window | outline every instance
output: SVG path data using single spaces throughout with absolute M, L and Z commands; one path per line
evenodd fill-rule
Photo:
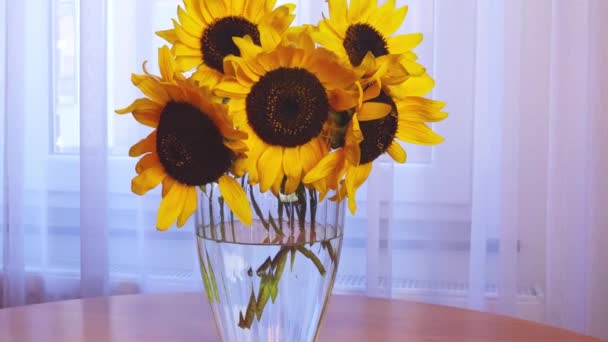
M 78 10 L 76 0 L 53 0 L 52 37 L 53 48 L 52 52 L 53 102 L 53 153 L 77 153 L 79 149 L 80 134 L 79 127 L 79 63 Z
M 451 118 L 435 127 L 450 143 L 433 148 L 407 145 L 408 164 L 398 166 L 386 158 L 375 167 L 369 184 L 359 191 L 359 210 L 354 217 L 348 216 L 343 255 L 337 286 L 338 291 L 368 291 L 374 294 L 410 295 L 414 293 L 432 295 L 432 289 L 466 287 L 471 213 L 472 141 L 473 137 L 476 24 L 474 20 L 463 22 L 449 18 L 475 18 L 476 12 L 474 1 L 459 3 L 444 1 L 409 0 L 410 9 L 406 23 L 400 32 L 423 32 L 425 42 L 416 52 L 433 77 L 440 80 L 432 97 L 447 102 Z M 177 0 L 124 1 L 112 0 L 108 2 L 108 32 L 107 61 L 108 87 L 108 109 L 108 209 L 110 274 L 118 282 L 127 279 L 160 279 L 158 284 L 172 281 L 177 287 L 200 287 L 191 229 L 176 230 L 160 235 L 153 229 L 156 209 L 161 198 L 158 190 L 140 199 L 129 192 L 135 160 L 126 156 L 129 147 L 149 133 L 149 129 L 136 123 L 128 116 L 113 115 L 111 111 L 129 104 L 139 94 L 130 82 L 130 73 L 141 71 L 141 61 L 149 60 L 148 67 L 155 73 L 157 48 L 166 43 L 153 32 L 171 27 L 170 18 L 176 14 Z M 79 74 L 82 61 L 79 55 L 79 0 L 52 0 L 47 11 L 32 7 L 33 17 L 29 18 L 37 32 L 27 32 L 27 47 L 34 52 L 27 58 L 36 67 L 28 68 L 28 84 L 36 84 L 39 78 L 48 79 L 52 89 L 32 88 L 28 97 L 43 94 L 42 100 L 28 105 L 28 113 L 49 113 L 38 125 L 27 125 L 31 136 L 50 138 L 28 141 L 28 175 L 29 205 L 35 207 L 44 202 L 50 204 L 43 210 L 32 210 L 36 215 L 28 218 L 30 239 L 39 243 L 29 250 L 28 266 L 77 273 L 79 262 L 80 205 L 79 160 L 79 129 L 79 91 L 82 86 Z M 298 1 L 298 24 L 320 20 L 320 1 Z M 495 252 L 500 247 L 489 239 L 488 252 Z M 51 38 L 36 34 L 50 28 Z M 157 288 L 153 281 L 145 283 L 148 290 Z M 50 66 L 33 61 L 51 60 Z M 435 272 L 439 266 L 446 272 Z

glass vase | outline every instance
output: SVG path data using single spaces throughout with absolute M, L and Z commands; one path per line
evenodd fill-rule
M 342 242 L 345 208 L 342 202 L 321 201 L 317 192 L 300 186 L 294 194 L 276 196 L 270 192 L 262 194 L 257 187 L 249 186 L 243 183 L 253 211 L 253 225 L 249 227 L 240 223 L 224 202 L 216 185 L 204 188 L 200 195 L 199 207 L 196 214 L 196 237 L 201 275 L 219 335 L 223 341 L 316 341 L 333 286 L 338 265 Z

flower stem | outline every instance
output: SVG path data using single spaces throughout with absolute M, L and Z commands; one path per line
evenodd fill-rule
M 309 189 L 310 210 L 310 219 L 311 235 L 316 229 L 316 220 L 317 204 L 317 200 L 316 191 L 312 189 Z
M 216 239 L 215 232 L 215 227 L 213 211 L 213 184 L 212 186 L 211 184 L 208 199 L 209 197 L 209 227 L 211 235 L 211 238 L 215 240 Z
M 269 225 L 267 221 L 266 221 L 262 212 L 255 198 L 253 191 L 253 187 L 250 187 L 250 196 L 254 210 L 256 214 L 260 220 L 262 224 L 267 231 L 269 230 Z
M 218 196 L 218 202 L 220 206 L 220 225 L 221 237 L 222 241 L 226 241 L 225 222 L 224 204 L 224 200 L 222 196 Z

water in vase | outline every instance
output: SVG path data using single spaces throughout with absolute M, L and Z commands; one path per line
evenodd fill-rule
M 342 239 L 341 230 L 330 225 L 317 227 L 312 227 L 308 224 L 300 226 L 282 222 L 265 222 L 255 221 L 253 227 L 246 227 L 237 222 L 217 226 L 213 229 L 198 227 L 197 240 L 202 278 L 222 341 L 314 341 L 326 307 L 327 299 L 331 292 L 337 268 Z

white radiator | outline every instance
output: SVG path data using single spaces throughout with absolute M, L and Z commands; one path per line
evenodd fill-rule
M 466 308 L 468 303 L 468 283 L 452 281 L 437 281 L 393 278 L 391 298 Z M 519 285 L 517 290 L 516 316 L 520 318 L 540 322 L 544 321 L 544 299 L 541 289 L 533 285 Z M 366 293 L 367 279 L 365 275 L 343 275 L 337 275 L 334 293 L 341 294 L 362 294 Z M 497 312 L 498 290 L 496 284 L 487 284 L 485 294 L 485 307 L 487 311 Z M 379 288 L 384 288 L 387 284 L 387 280 L 382 276 L 378 281 Z

